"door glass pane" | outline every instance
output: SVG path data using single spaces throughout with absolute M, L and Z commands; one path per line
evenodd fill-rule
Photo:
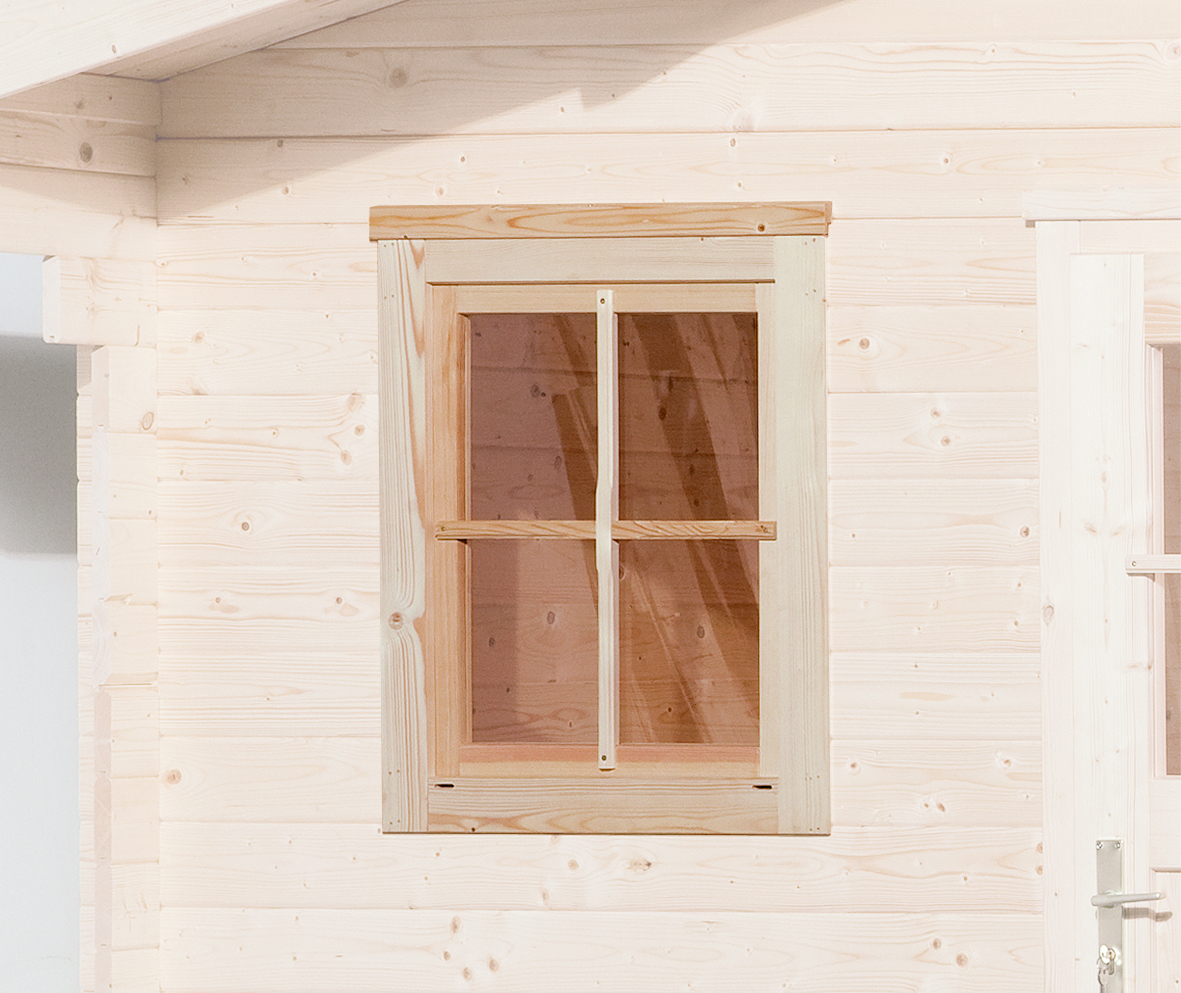
M 711 520 L 758 519 L 758 426 L 756 314 L 623 314 L 619 315 L 620 518 L 643 520 Z
M 622 743 L 703 743 L 758 746 L 759 739 L 759 668 L 758 541 L 649 541 L 621 542 L 620 722 Z
M 470 518 L 475 519 L 593 519 L 595 503 L 597 398 L 596 393 L 596 319 L 594 314 L 483 314 L 470 316 Z
M 598 651 L 594 542 L 532 539 L 470 540 L 472 736 L 474 742 L 537 742 L 596 743 Z

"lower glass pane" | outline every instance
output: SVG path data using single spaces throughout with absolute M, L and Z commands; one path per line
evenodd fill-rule
M 758 746 L 759 736 L 759 662 L 758 541 L 624 541 L 620 546 L 621 681 L 620 686 L 621 743 L 627 744 L 666 743 L 699 743 Z
M 597 739 L 597 690 L 598 652 L 594 542 L 530 539 L 498 539 L 469 541 L 472 728 L 473 742 L 595 743 Z

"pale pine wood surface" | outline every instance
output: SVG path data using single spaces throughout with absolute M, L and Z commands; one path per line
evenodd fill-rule
M 155 129 L 148 125 L 23 112 L 5 112 L 0 101 L 0 162 L 17 165 L 131 175 L 150 176 L 155 175 Z
M 1036 915 L 986 912 L 853 914 L 647 913 L 586 912 L 559 914 L 542 911 L 270 910 L 179 909 L 166 910 L 162 931 L 162 985 L 179 993 L 239 993 L 244 987 L 262 992 L 308 993 L 332 985 L 371 992 L 387 988 L 392 968 L 400 982 L 417 989 L 458 989 L 474 983 L 515 991 L 561 987 L 576 993 L 595 989 L 673 991 L 694 983 L 708 989 L 764 989 L 791 981 L 801 993 L 826 993 L 836 988 L 854 993 L 876 993 L 888 983 L 899 989 L 945 986 L 969 993 L 988 993 L 999 982 L 1014 993 L 1032 993 L 1041 989 L 1041 953 Z M 317 935 L 316 947 L 308 948 L 307 935 Z
M 0 100 L 0 112 L 31 113 L 154 126 L 159 125 L 161 112 L 159 86 L 151 82 L 83 73 L 70 76 L 7 96 Z
M 1181 103 L 1175 94 L 1180 71 L 1172 41 L 1109 42 L 890 44 L 776 44 L 684 46 L 386 49 L 270 49 L 172 78 L 162 84 L 163 120 L 160 133 L 167 137 L 226 137 L 467 133 L 672 132 L 852 130 L 949 128 L 1177 126 L 1181 121 Z M 304 87 L 317 93 L 314 101 L 289 99 Z M 256 99 L 233 99 L 248 86 Z M 985 72 L 990 86 L 978 85 Z
M 1116 174 L 1131 184 L 1160 185 L 1175 182 L 1176 128 L 1028 129 L 965 130 L 960 123 L 947 130 L 699 133 L 697 128 L 675 134 L 569 134 L 559 142 L 522 135 L 437 135 L 428 141 L 375 138 L 162 140 L 158 143 L 160 215 L 167 222 L 255 224 L 365 222 L 370 206 L 380 203 L 496 203 L 570 200 L 603 203 L 650 200 L 654 191 L 675 188 L 685 201 L 778 199 L 785 196 L 832 201 L 834 218 L 965 217 L 1019 217 L 1023 192 L 1035 187 L 1085 188 Z
M 388 842 L 363 824 L 324 823 L 315 825 L 166 822 L 162 827 L 162 856 L 173 869 L 164 878 L 163 902 L 170 907 L 226 907 L 228 894 L 242 892 L 241 906 L 265 908 L 595 910 L 655 911 L 671 905 L 686 911 L 843 911 L 856 902 L 868 911 L 889 911 L 916 892 L 929 911 L 977 910 L 1037 912 L 1041 903 L 1037 828 L 917 827 L 834 828 L 832 838 L 820 841 L 780 836 L 759 839 L 757 849 L 736 848 L 731 839 L 629 838 L 513 835 L 441 845 L 441 839 L 415 835 L 400 839 L 399 860 L 388 859 Z M 785 888 L 777 883 L 779 874 L 791 874 L 794 885 Z
M 400 45 L 432 48 L 442 45 L 502 46 L 593 44 L 663 43 L 712 44 L 720 37 L 734 40 L 856 42 L 868 39 L 939 43 L 950 39 L 1007 40 L 1050 40 L 1174 38 L 1181 32 L 1181 17 L 1169 0 L 1149 0 L 1121 10 L 1057 0 L 1032 6 L 1017 0 L 994 0 L 985 11 L 974 4 L 936 0 L 851 0 L 842 4 L 806 6 L 796 0 L 742 1 L 720 9 L 709 0 L 597 0 L 593 3 L 541 3 L 537 0 L 486 0 L 474 9 L 463 0 L 405 0 L 397 5 L 284 42 L 282 48 L 355 48 L 386 45 L 394 37 Z

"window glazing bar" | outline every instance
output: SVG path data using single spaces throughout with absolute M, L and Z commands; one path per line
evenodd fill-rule
M 613 527 L 618 518 L 619 427 L 618 422 L 618 337 L 613 295 L 609 289 L 596 292 L 597 333 L 597 370 L 598 460 L 595 532 L 598 591 L 598 722 L 599 768 L 607 771 L 616 768 L 616 750 L 619 739 L 619 547 L 613 536 Z

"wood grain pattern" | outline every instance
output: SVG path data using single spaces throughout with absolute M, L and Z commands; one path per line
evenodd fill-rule
M 614 133 L 566 134 L 561 141 L 521 135 L 438 134 L 397 143 L 381 137 L 302 139 L 165 139 L 158 142 L 160 215 L 165 223 L 244 224 L 361 222 L 374 203 L 421 204 L 532 202 L 643 202 L 672 189 L 685 201 L 735 200 L 756 202 L 778 199 L 788 187 L 800 199 L 831 200 L 837 220 L 877 218 L 959 218 L 1020 216 L 1023 191 L 1045 184 L 1081 190 L 1116 175 L 1137 184 L 1163 185 L 1176 181 L 1174 128 L 969 130 L 958 123 L 948 130 L 701 133 L 697 127 L 675 134 Z
M 827 312 L 827 379 L 830 392 L 1035 392 L 1037 381 L 1036 346 L 1036 312 L 1031 306 L 831 306 Z
M 381 558 L 380 573 L 382 692 L 382 827 L 388 831 L 426 830 L 426 780 L 428 763 L 425 660 L 423 651 L 426 572 L 424 482 L 427 449 L 425 344 L 428 318 L 422 242 L 405 241 L 379 244 L 380 412 L 380 482 Z
M 271 50 L 255 52 L 162 83 L 164 137 L 228 137 L 340 135 L 419 135 L 461 131 L 499 133 L 874 130 L 944 128 L 1176 126 L 1181 120 L 1176 94 L 1179 68 L 1167 42 L 1049 43 L 978 43 L 940 44 L 777 44 L 597 47 Z M 305 87 L 317 93 L 315 102 L 283 98 Z M 254 100 L 233 99 L 248 87 Z
M 6 96 L 0 102 L 0 109 L 7 112 L 33 113 L 156 126 L 160 123 L 160 102 L 159 87 L 156 83 L 85 73 L 77 74 Z
M 162 567 L 201 569 L 238 565 L 281 570 L 295 560 L 312 572 L 355 565 L 371 572 L 377 566 L 379 551 L 378 497 L 376 481 L 321 480 L 254 482 L 168 480 L 159 484 L 159 518 L 158 543 Z
M 1054 0 L 1032 7 L 1018 0 L 994 0 L 987 12 L 970 6 L 949 8 L 943 0 L 852 0 L 838 5 L 803 9 L 790 0 L 738 5 L 722 10 L 709 0 L 598 0 L 593 5 L 557 6 L 537 0 L 493 0 L 473 9 L 463 0 L 411 0 L 280 43 L 283 48 L 357 48 L 389 45 L 391 38 L 406 47 L 622 44 L 646 43 L 707 45 L 723 37 L 736 41 L 820 42 L 877 40 L 903 42 L 1073 40 L 1137 39 L 1176 36 L 1179 24 L 1175 7 L 1166 0 L 1148 0 L 1120 14 L 1104 7 L 1079 7 L 1068 0 Z
M 46 259 L 42 267 L 42 305 L 43 339 L 50 343 L 129 346 L 154 344 L 156 340 L 156 284 L 154 267 L 146 262 L 54 256 Z M 154 366 L 154 353 L 143 350 L 151 356 Z
M 833 478 L 911 478 L 934 477 L 957 478 L 1035 478 L 1037 436 L 1036 393 L 922 395 L 900 394 L 836 394 L 829 396 L 829 469 Z
M 618 313 L 677 312 L 710 313 L 739 313 L 755 311 L 754 285 L 750 284 L 718 283 L 677 283 L 603 286 L 614 293 Z M 594 303 L 594 288 L 576 284 L 491 285 L 469 284 L 455 287 L 457 311 L 465 314 L 488 313 L 504 314 L 589 312 Z
M 830 657 L 833 737 L 856 740 L 872 733 L 882 740 L 927 740 L 938 750 L 944 741 L 1006 740 L 1036 743 L 1041 741 L 1041 711 L 1038 655 L 1035 651 L 1009 652 L 979 652 L 968 649 L 957 653 L 890 653 L 874 649 L 857 652 L 836 652 Z
M 1036 479 L 978 479 L 968 482 L 955 479 L 894 479 L 868 478 L 829 480 L 829 564 L 836 566 L 874 566 L 949 563 L 972 565 L 1034 564 L 1038 558 L 1038 489 Z
M 778 829 L 776 789 L 763 779 L 758 789 L 750 782 L 675 781 L 667 777 L 646 781 L 610 779 L 608 771 L 605 782 L 532 779 L 454 779 L 432 784 L 428 792 L 429 830 L 439 832 L 479 833 L 614 834 L 774 834 Z M 615 748 L 608 749 L 608 770 L 615 768 Z M 600 734 L 598 765 L 604 769 L 603 740 Z
M 927 911 L 1037 912 L 1041 907 L 1039 831 L 1027 828 L 834 828 L 830 838 L 762 837 L 755 852 L 722 838 L 505 835 L 461 842 L 413 835 L 400 839 L 398 859 L 389 858 L 388 843 L 365 825 L 327 823 L 302 825 L 175 823 L 162 825 L 162 856 L 170 870 L 162 879 L 165 906 L 351 909 L 621 911 L 747 911 L 756 906 L 763 912 L 841 912 L 855 903 L 865 911 L 893 912 L 901 901 L 919 900 Z
M 378 472 L 377 415 L 375 398 L 354 394 L 343 397 L 305 396 L 293 397 L 181 396 L 159 397 L 157 431 L 160 479 L 210 481 L 328 480 L 333 479 L 374 480 Z
M 155 184 L 152 177 L 89 173 L 73 170 L 50 170 L 27 166 L 0 164 L 0 213 L 6 218 L 0 237 L 0 251 L 75 257 L 152 261 L 156 255 Z
M 819 203 L 599 204 L 579 206 L 569 204 L 491 205 L 375 206 L 370 208 L 370 240 L 411 238 L 432 239 L 488 239 L 534 237 L 590 237 L 721 236 L 803 234 L 826 234 L 831 216 L 831 203 Z
M 641 238 L 538 238 L 486 241 L 463 239 L 432 241 L 427 247 L 426 278 L 430 283 L 564 283 L 593 283 L 597 286 L 618 282 L 739 282 L 772 281 L 771 240 L 757 237 L 659 237 Z
M 160 395 L 212 394 L 283 395 L 378 393 L 377 312 L 372 306 L 369 310 L 317 311 L 281 309 L 249 310 L 166 310 L 158 315 L 158 380 Z
M 155 129 L 148 125 L 5 111 L 0 102 L 0 162 L 17 165 L 141 176 L 155 176 Z
M 1023 197 L 1022 217 L 1032 221 L 1070 221 L 1156 219 L 1176 219 L 1181 217 L 1181 195 L 1173 185 L 1129 188 L 1121 186 L 1104 185 L 1082 192 L 1050 189 L 1032 190 Z
M 1042 988 L 1037 914 L 989 913 L 697 914 L 671 911 L 621 914 L 611 911 L 564 914 L 545 911 L 270 910 L 176 909 L 165 910 L 162 932 L 162 984 L 178 993 L 235 993 L 246 988 L 262 993 L 310 993 L 327 985 L 343 990 L 374 990 L 391 981 L 413 989 L 437 989 L 469 982 L 515 990 L 561 988 L 576 993 L 641 989 L 669 993 L 695 983 L 707 989 L 765 989 L 790 981 L 800 993 L 827 993 L 836 987 L 849 993 L 876 993 L 885 988 L 951 987 L 967 993 L 989 993 L 999 987 L 1015 993 L 1035 993 Z M 309 948 L 306 936 L 317 935 L 317 946 Z
M 1039 643 L 1038 571 L 1027 565 L 1004 567 L 855 566 L 830 568 L 830 625 L 833 651 L 976 651 L 1034 650 Z

